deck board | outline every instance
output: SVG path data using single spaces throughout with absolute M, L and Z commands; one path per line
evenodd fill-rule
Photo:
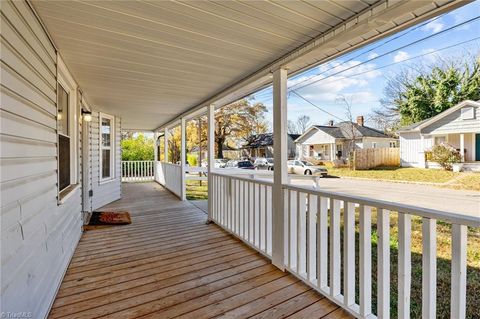
M 214 317 L 231 318 L 315 318 L 345 316 L 338 307 L 291 275 L 277 269 L 264 257 L 214 224 L 207 225 L 205 212 L 188 202 L 182 202 L 154 182 L 122 185 L 122 199 L 103 208 L 130 211 L 133 224 L 84 232 L 67 271 L 48 318 L 210 318 Z

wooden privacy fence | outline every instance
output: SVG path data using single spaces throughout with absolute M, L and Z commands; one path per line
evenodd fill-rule
M 368 169 L 380 166 L 400 166 L 400 148 L 372 148 L 370 149 L 358 149 L 354 151 L 354 169 Z

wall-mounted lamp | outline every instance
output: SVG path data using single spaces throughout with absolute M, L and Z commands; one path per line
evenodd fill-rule
M 90 122 L 92 119 L 92 112 L 90 111 L 82 110 L 81 113 L 84 121 L 86 122 Z

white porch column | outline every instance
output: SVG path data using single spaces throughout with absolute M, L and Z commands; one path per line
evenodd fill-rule
M 272 264 L 281 269 L 285 270 L 284 261 L 284 253 L 285 233 L 284 220 L 285 218 L 283 184 L 287 183 L 288 176 L 287 171 L 287 151 L 288 147 L 287 140 L 287 70 L 282 68 L 273 72 L 273 126 L 274 152 L 274 172 L 272 198 Z
M 330 145 L 330 157 L 331 161 L 334 161 L 335 160 L 334 155 L 334 146 L 335 144 L 333 143 L 331 144 Z
M 158 180 L 157 175 L 158 177 L 157 166 L 157 161 L 159 160 L 158 147 L 158 135 L 160 135 L 156 132 L 154 132 L 154 159 L 153 164 L 154 180 Z
M 207 224 L 213 220 L 212 215 L 213 217 L 213 194 L 212 190 L 213 180 L 211 173 L 213 172 L 214 168 L 214 156 L 215 134 L 215 108 L 214 104 L 210 104 L 207 108 L 207 138 L 208 146 L 207 144 L 208 160 L 207 168 L 208 180 L 208 215 Z
M 186 126 L 185 119 L 181 117 L 181 162 L 181 199 L 182 201 L 186 200 L 186 165 L 187 165 L 186 160 Z
M 464 150 L 465 148 L 464 133 L 461 133 L 460 136 L 460 150 L 461 158 L 461 162 L 465 162 L 465 155 Z
M 168 128 L 165 128 L 164 131 L 164 162 L 167 163 L 168 161 L 168 145 L 169 133 Z

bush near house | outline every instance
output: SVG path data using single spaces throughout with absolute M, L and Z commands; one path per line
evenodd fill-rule
M 431 153 L 431 157 L 432 161 L 437 162 L 443 169 L 448 170 L 452 170 L 452 164 L 461 162 L 461 157 L 460 152 L 456 150 L 453 146 L 446 144 L 440 144 L 432 147 Z

